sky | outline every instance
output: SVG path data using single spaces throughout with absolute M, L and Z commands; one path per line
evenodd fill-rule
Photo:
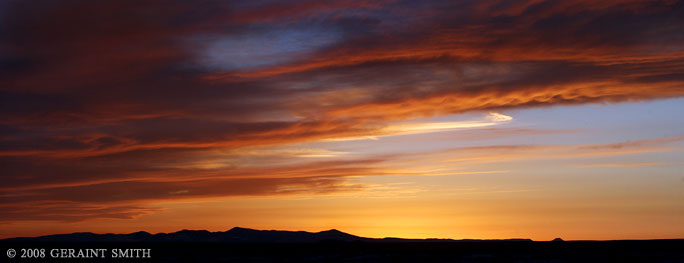
M 263 229 L 319 231 L 334 229 L 365 237 L 484 239 L 515 238 L 585 240 L 684 238 L 684 21 L 684 1 L 496 0 L 472 1 L 274 1 L 212 1 L 158 0 L 154 1 L 0 0 L 0 238 L 89 231 L 99 233 L 172 232 L 184 229 L 227 230 L 236 226 Z

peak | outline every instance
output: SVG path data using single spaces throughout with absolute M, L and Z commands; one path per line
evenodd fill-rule
M 228 232 L 243 231 L 256 231 L 256 230 L 248 228 L 238 227 L 233 227 L 232 229 L 228 230 Z
M 551 241 L 556 242 L 564 241 L 564 240 L 560 238 L 556 238 Z
M 315 234 L 317 234 L 333 238 L 356 238 L 356 236 L 340 231 L 336 229 L 329 229 L 331 230 L 322 231 Z
M 318 234 L 335 235 L 350 235 L 350 234 L 340 231 L 336 229 L 331 229 L 329 230 L 318 232 Z

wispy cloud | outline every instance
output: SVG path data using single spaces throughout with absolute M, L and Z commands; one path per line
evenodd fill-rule
M 490 113 L 486 116 L 486 120 L 468 121 L 442 122 L 405 122 L 390 124 L 389 125 L 378 129 L 364 136 L 357 136 L 328 139 L 325 141 L 339 141 L 362 140 L 370 139 L 371 140 L 377 140 L 382 137 L 389 136 L 406 135 L 431 133 L 467 129 L 480 128 L 492 126 L 511 121 L 513 118 L 509 116 L 497 113 Z
M 352 179 L 373 176 L 470 176 L 507 174 L 515 171 L 498 169 L 480 169 L 489 165 L 533 160 L 563 159 L 592 161 L 579 167 L 624 167 L 669 165 L 663 162 L 617 163 L 594 163 L 594 157 L 607 157 L 643 153 L 682 150 L 674 144 L 683 140 L 680 136 L 618 143 L 589 145 L 496 145 L 456 148 L 432 152 L 350 156 L 341 155 L 331 159 L 304 158 L 312 161 L 263 165 L 270 160 L 259 161 L 256 166 L 238 164 L 229 166 L 207 165 L 207 156 L 188 161 L 186 165 L 176 166 L 179 162 L 166 156 L 156 162 L 163 165 L 131 167 L 127 170 L 111 170 L 102 164 L 118 161 L 110 158 L 103 161 L 90 160 L 77 169 L 70 166 L 56 163 L 43 163 L 24 170 L 24 175 L 32 178 L 46 173 L 61 175 L 50 180 L 27 180 L 17 177 L 6 178 L 0 197 L 3 204 L 0 208 L 7 215 L 4 220 L 75 220 L 69 211 L 73 205 L 84 205 L 102 207 L 117 207 L 114 214 L 91 215 L 85 218 L 112 217 L 126 217 L 155 211 L 144 209 L 156 202 L 224 197 L 298 195 L 374 191 Z M 42 204 L 48 200 L 53 203 L 50 207 L 50 216 L 35 211 L 22 217 L 20 212 L 34 204 Z M 263 150 L 251 152 L 257 155 L 285 154 L 284 158 L 302 158 L 301 152 L 273 151 Z M 214 160 L 232 163 L 240 160 L 228 155 L 216 155 Z M 21 168 L 21 164 L 6 165 L 10 173 Z M 117 162 L 132 158 L 129 162 L 137 163 L 139 156 L 129 156 Z M 60 219 L 58 211 L 69 214 Z M 408 189 L 396 189 L 392 192 L 401 192 Z M 625 145 L 616 149 L 613 145 Z M 242 158 L 246 153 L 235 155 Z
M 635 162 L 631 163 L 598 163 L 586 164 L 578 165 L 578 167 L 588 168 L 595 167 L 637 167 L 656 166 L 669 165 L 672 163 L 660 162 Z

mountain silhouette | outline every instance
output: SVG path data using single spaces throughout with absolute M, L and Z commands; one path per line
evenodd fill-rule
M 69 248 L 77 251 L 94 248 L 109 249 L 105 259 L 92 259 L 92 262 L 111 262 L 113 249 L 150 249 L 152 257 L 137 262 L 162 262 L 166 263 L 185 262 L 455 262 L 647 262 L 651 263 L 684 262 L 684 239 L 658 240 L 571 241 L 534 241 L 527 239 L 484 240 L 468 239 L 462 240 L 442 239 L 367 238 L 353 235 L 334 229 L 318 232 L 261 230 L 236 227 L 226 231 L 212 232 L 204 230 L 183 230 L 171 233 L 152 234 L 143 231 L 126 234 L 110 234 L 78 233 L 4 239 L 0 241 L 0 251 L 4 252 L 23 247 L 36 247 L 52 252 Z M 47 257 L 42 262 L 64 262 Z
M 415 239 L 387 238 L 381 239 L 360 237 L 334 229 L 318 232 L 294 231 L 266 230 L 258 230 L 239 227 L 235 227 L 227 231 L 221 232 L 212 232 L 205 230 L 182 230 L 177 232 L 152 234 L 143 231 L 127 234 L 98 234 L 86 232 L 67 234 L 61 234 L 33 237 L 21 237 L 5 239 L 1 241 L 59 242 L 217 242 L 240 243 L 311 243 L 335 241 L 342 242 L 352 242 L 356 241 L 373 242 L 416 242 L 427 241 L 431 242 L 484 241 L 503 241 L 501 240 L 463 240 L 441 239 Z M 532 241 L 528 239 L 509 239 L 504 241 Z

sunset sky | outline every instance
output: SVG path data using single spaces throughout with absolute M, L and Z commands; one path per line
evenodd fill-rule
M 224 231 L 236 226 L 260 229 L 320 231 L 332 228 L 365 237 L 447 238 L 618 239 L 684 238 L 684 1 L 511 0 L 453 1 L 271 1 L 0 0 L 0 238 L 89 231 L 98 233 L 171 232 L 186 229 Z

